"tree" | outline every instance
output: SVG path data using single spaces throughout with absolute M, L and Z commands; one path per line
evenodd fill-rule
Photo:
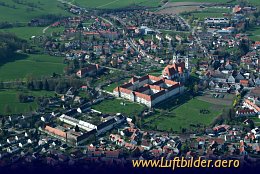
M 193 91 L 196 95 L 198 93 L 199 89 L 198 84 L 195 83 L 194 86 Z
M 4 117 L 3 117 L 1 121 L 2 125 L 3 128 L 4 126 L 6 121 Z
M 4 84 L 1 80 L 0 85 L 0 89 L 3 89 L 4 88 Z
M 43 89 L 48 91 L 49 89 L 49 84 L 46 78 L 43 83 Z
M 132 119 L 132 123 L 135 124 L 136 122 L 136 117 L 135 115 Z
M 143 127 L 142 126 L 142 122 L 140 117 L 137 122 L 138 129 L 139 128 Z
M 29 109 L 29 111 L 32 112 L 33 110 L 32 106 L 30 104 Z
M 75 128 L 75 132 L 79 132 L 80 130 L 78 125 L 76 125 Z
M 10 105 L 6 104 L 8 105 L 5 105 L 4 112 L 8 114 L 10 114 L 12 111 Z
M 59 45 L 59 50 L 60 52 L 64 52 L 65 50 L 65 44 L 63 43 Z

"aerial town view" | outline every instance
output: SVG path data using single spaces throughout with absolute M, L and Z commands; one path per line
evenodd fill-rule
M 85 173 L 117 172 L 148 173 L 171 173 L 188 171 L 190 173 L 221 173 L 222 169 L 228 168 L 236 174 L 243 170 L 256 172 L 260 165 L 260 0 L 0 0 L 0 171 L 12 173 L 42 170 L 50 171 L 79 170 Z

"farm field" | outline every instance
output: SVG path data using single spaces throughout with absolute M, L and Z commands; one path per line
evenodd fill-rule
M 70 15 L 64 10 L 57 6 L 61 5 L 59 1 L 53 0 L 40 0 L 34 1 L 36 0 L 29 0 L 23 1 L 27 3 L 25 4 L 20 4 L 16 3 L 12 0 L 0 0 L 0 2 L 6 3 L 5 4 L 5 6 L 1 5 L 0 8 L 1 13 L 0 18 L 0 22 L 3 21 L 14 22 L 18 22 L 27 24 L 31 19 L 42 15 L 51 14 L 55 14 L 60 15 L 58 14 L 66 15 Z M 33 4 L 33 8 L 29 6 L 29 4 Z
M 145 109 L 145 106 L 135 103 L 130 102 L 122 99 L 112 99 L 110 100 L 105 100 L 100 103 L 96 105 L 92 106 L 92 109 L 94 109 L 101 112 L 105 114 L 112 114 L 121 113 L 126 115 L 127 116 L 131 116 L 136 115 L 141 112 Z M 122 103 L 125 103 L 125 105 L 122 105 Z
M 83 6 L 87 8 L 101 8 L 99 9 L 105 8 L 110 9 L 117 8 L 121 8 L 133 5 L 135 4 L 135 5 L 151 7 L 156 7 L 160 4 L 160 0 L 95 0 L 97 1 L 89 0 L 76 0 L 72 3 L 82 6 Z
M 206 3 L 226 3 L 233 4 L 237 3 L 237 0 L 170 0 L 170 2 L 191 2 Z M 254 5 L 260 5 L 260 1 L 258 0 L 250 0 L 246 1 Z
M 156 126 L 158 130 L 163 130 L 167 131 L 171 130 L 179 132 L 181 131 L 181 128 L 190 128 L 190 124 L 198 125 L 203 126 L 203 125 L 208 126 L 212 123 L 214 119 L 222 113 L 223 106 L 206 102 L 204 101 L 199 100 L 196 98 L 187 101 L 177 107 L 170 107 L 164 106 L 163 111 L 161 110 L 156 110 L 155 114 L 144 119 L 144 124 L 150 128 L 154 128 Z M 206 113 L 201 112 L 204 110 Z
M 9 62 L 0 62 L 0 81 L 9 81 L 17 79 L 22 79 L 29 75 L 34 77 L 49 76 L 53 74 L 54 72 L 59 74 L 63 73 L 63 70 L 65 66 L 63 63 L 63 58 L 59 57 L 54 57 L 47 55 L 33 55 L 15 54 L 17 55 L 9 59 Z
M 206 3 L 226 3 L 232 1 L 230 0 L 170 0 L 170 2 L 191 2 Z
M 34 110 L 37 108 L 37 104 L 34 100 L 34 102 L 26 103 L 20 103 L 17 96 L 20 91 L 13 90 L 0 90 L 0 115 L 3 114 L 16 114 L 29 112 L 31 109 Z M 39 96 L 53 96 L 54 94 L 54 92 L 42 91 L 21 91 L 24 94 L 30 96 L 38 97 Z M 7 106 L 8 107 L 10 108 L 9 113 L 6 113 Z
M 0 32 L 4 32 L 11 33 L 15 34 L 17 37 L 24 39 L 29 39 L 33 36 L 38 36 L 43 35 L 43 31 L 45 27 L 14 27 L 16 28 L 0 29 Z M 57 27 L 53 28 L 51 27 L 47 29 L 45 35 L 49 35 L 53 32 L 61 32 L 65 29 L 62 27 Z
M 33 36 L 37 36 L 42 34 L 42 30 L 46 27 L 14 27 L 16 28 L 0 29 L 0 32 L 3 32 L 15 34 L 18 37 L 24 39 L 28 39 L 32 37 Z

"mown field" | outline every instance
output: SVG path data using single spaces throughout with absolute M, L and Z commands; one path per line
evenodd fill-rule
M 229 3 L 234 4 L 239 2 L 236 0 L 168 0 L 171 2 L 191 2 L 206 3 Z M 247 0 L 247 2 L 248 2 L 255 5 L 260 5 L 260 1 L 258 0 Z
M 200 8 L 194 11 L 191 11 L 187 14 L 191 14 L 189 16 L 185 15 L 185 12 L 183 15 L 184 18 L 189 18 L 194 17 L 196 19 L 201 20 L 199 21 L 206 19 L 204 18 L 213 17 L 225 17 L 225 15 L 229 15 L 232 11 L 232 9 L 231 8 L 217 7 L 211 7 L 207 8 Z
M 224 17 L 224 14 L 231 13 L 232 10 L 227 8 L 207 8 L 191 13 L 193 14 L 195 18 L 199 19 L 203 19 L 209 17 Z
M 233 0 L 168 0 L 171 2 L 192 2 L 205 3 L 203 2 L 210 3 L 226 3 L 231 1 Z
M 33 36 L 37 36 L 42 35 L 42 30 L 46 27 L 14 27 L 16 28 L 0 29 L 0 32 L 3 32 L 15 34 L 18 37 L 24 39 L 28 39 L 32 37 Z
M 130 102 L 122 99 L 113 99 L 111 100 L 105 100 L 100 103 L 96 105 L 92 106 L 92 110 L 93 109 L 97 110 L 105 114 L 112 114 L 121 113 L 126 115 L 127 116 L 132 116 L 136 115 L 141 112 L 145 109 L 145 106 L 135 103 Z M 122 103 L 125 103 L 125 105 L 122 105 Z
M 33 18 L 44 15 L 49 14 L 57 14 L 68 15 L 69 13 L 57 6 L 61 6 L 61 3 L 56 0 L 26 0 L 22 1 L 27 3 L 25 4 L 20 4 L 16 3 L 12 0 L 0 0 L 0 2 L 5 3 L 5 5 L 0 5 L 0 22 L 3 21 L 14 22 L 27 23 Z M 31 5 L 32 7 L 29 6 L 29 2 Z
M 254 28 L 253 28 L 247 31 L 247 33 L 248 33 L 250 38 L 255 41 L 260 41 L 260 27 L 256 27 Z
M 54 94 L 54 92 L 42 91 L 26 91 L 8 90 L 0 90 L 0 115 L 13 114 L 17 114 L 29 112 L 36 109 L 37 108 L 37 104 L 36 101 L 28 103 L 20 103 L 18 99 L 18 94 L 21 92 L 26 95 L 31 96 L 37 97 L 40 96 L 53 96 Z M 10 109 L 7 109 L 8 108 Z
M 150 7 L 156 7 L 160 4 L 160 0 L 94 0 L 96 1 L 90 0 L 74 0 L 73 3 L 76 4 L 89 8 L 101 8 L 99 9 L 105 8 L 110 9 L 117 8 L 121 8 L 133 5 L 145 6 Z
M 195 98 L 184 102 L 178 106 L 176 108 L 176 104 L 172 104 L 172 103 L 167 106 L 165 106 L 161 109 L 156 110 L 156 114 L 155 114 L 144 119 L 144 124 L 149 127 L 147 128 L 152 128 L 157 127 L 157 129 L 167 131 L 173 130 L 174 131 L 180 132 L 182 128 L 190 129 L 191 124 L 196 125 L 205 126 L 203 125 L 208 126 L 213 122 L 214 118 L 215 118 L 221 114 L 224 107 L 219 105 L 210 103 L 203 101 L 202 101 Z M 207 113 L 202 113 L 201 111 L 205 109 Z M 181 96 L 179 100 L 181 100 Z
M 63 73 L 63 70 L 65 66 L 63 63 L 63 58 L 59 57 L 54 57 L 47 55 L 29 55 L 17 54 L 17 55 L 9 59 L 9 62 L 3 62 L 5 63 L 0 62 L 0 81 L 11 81 L 17 79 L 22 79 L 28 76 L 29 75 L 35 77 L 47 76 L 51 76 L 54 72 L 59 74 Z
M 10 33 L 14 34 L 20 38 L 28 40 L 29 39 L 33 36 L 38 36 L 43 35 L 43 31 L 45 27 L 13 27 L 15 28 L 1 29 L 0 28 L 0 32 L 3 32 Z M 45 35 L 49 35 L 53 32 L 62 32 L 64 29 L 64 27 L 50 27 L 46 30 Z

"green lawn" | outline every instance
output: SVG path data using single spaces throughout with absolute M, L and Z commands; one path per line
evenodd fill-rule
M 260 27 L 257 27 L 253 28 L 247 31 L 247 33 L 248 33 L 250 38 L 255 41 L 259 41 L 260 39 Z
M 32 9 L 27 5 L 22 4 L 18 4 L 14 2 L 11 0 L 1 0 L 1 2 L 5 2 L 4 3 L 9 6 L 0 6 L 1 15 L 0 16 L 0 21 L 17 22 L 27 23 L 32 19 L 39 16 L 49 14 L 57 14 L 68 15 L 69 13 L 57 6 L 62 4 L 57 1 L 58 0 L 25 0 L 22 2 L 32 3 L 32 4 L 37 7 Z
M 9 62 L 5 62 L 5 63 L 0 62 L 0 81 L 8 81 L 17 79 L 21 79 L 25 78 L 28 74 L 34 77 L 49 76 L 53 74 L 54 72 L 59 74 L 63 73 L 63 70 L 65 66 L 63 63 L 63 58 L 59 57 L 54 57 L 47 55 L 26 55 L 18 54 L 14 57 L 9 59 Z
M 114 99 L 110 100 L 105 100 L 100 103 L 96 105 L 92 106 L 92 110 L 93 109 L 97 110 L 103 113 L 110 114 L 112 114 L 121 113 L 126 115 L 129 116 L 137 115 L 138 113 L 142 112 L 145 107 L 145 106 L 135 103 L 130 102 L 122 99 Z M 123 102 L 126 104 L 124 105 L 120 104 Z
M 254 122 L 255 126 L 260 126 L 260 119 L 257 117 L 249 117 L 250 120 L 251 118 Z
M 20 103 L 18 99 L 18 95 L 19 91 L 13 90 L 0 90 L 0 115 L 11 114 L 16 114 L 28 112 L 32 109 L 34 110 L 37 108 L 37 104 L 36 102 L 26 103 Z M 36 97 L 39 96 L 53 96 L 54 94 L 54 92 L 42 91 L 22 91 L 22 93 L 28 95 Z M 5 113 L 7 106 L 9 106 L 11 113 Z
M 150 116 L 146 118 L 145 117 L 144 123 L 152 128 L 154 128 L 156 125 L 159 130 L 167 130 L 169 131 L 171 129 L 175 131 L 180 131 L 180 127 L 183 128 L 188 128 L 189 130 L 190 124 L 198 125 L 196 124 L 203 125 L 209 125 L 214 119 L 216 117 L 221 114 L 222 110 L 221 106 L 216 105 L 208 103 L 208 102 L 201 101 L 195 98 L 190 100 L 189 100 L 178 107 L 177 108 L 168 106 L 165 107 L 170 109 L 166 109 L 163 111 L 157 110 L 155 115 Z M 199 112 L 203 109 L 209 111 L 209 113 L 207 114 L 203 114 Z
M 124 84 L 124 83 L 129 81 L 129 79 L 124 79 L 126 80 L 122 80 L 118 82 L 116 82 L 104 87 L 103 89 L 110 92 L 114 92 L 113 91 L 116 87 L 121 85 Z

